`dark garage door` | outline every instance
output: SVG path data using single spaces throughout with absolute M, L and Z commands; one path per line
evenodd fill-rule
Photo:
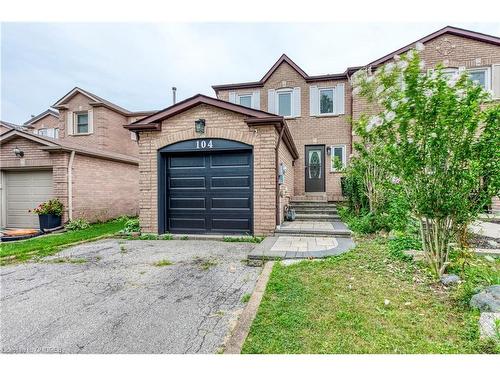
M 239 150 L 237 151 L 224 151 L 196 152 L 188 154 L 167 154 L 165 162 L 166 171 L 165 182 L 166 187 L 165 212 L 166 230 L 173 233 L 216 233 L 239 234 L 252 233 L 252 154 L 251 150 Z

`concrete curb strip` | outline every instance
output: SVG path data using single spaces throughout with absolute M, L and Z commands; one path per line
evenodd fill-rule
M 225 347 L 224 354 L 240 354 L 244 343 L 249 332 L 252 323 L 256 315 L 272 271 L 274 263 L 275 262 L 272 261 L 266 262 L 258 279 L 254 290 L 249 301 L 240 316 L 233 331 L 231 333 Z

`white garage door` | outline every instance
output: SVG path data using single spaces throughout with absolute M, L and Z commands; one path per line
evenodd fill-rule
M 45 171 L 10 171 L 5 173 L 6 181 L 5 180 L 6 192 L 6 227 L 11 228 L 39 228 L 38 215 L 28 211 L 34 209 L 41 203 L 49 199 L 53 198 L 53 186 L 52 171 Z

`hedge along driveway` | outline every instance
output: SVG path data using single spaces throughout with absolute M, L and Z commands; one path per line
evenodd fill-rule
M 243 348 L 243 353 L 468 353 L 496 351 L 479 341 L 478 314 L 458 305 L 443 288 L 435 284 L 413 264 L 389 258 L 385 241 L 359 240 L 358 247 L 349 253 L 322 261 L 306 261 L 288 266 L 277 263 L 274 268 L 260 307 Z
M 0 265 L 29 260 L 34 257 L 43 257 L 54 253 L 60 250 L 64 246 L 84 241 L 98 239 L 115 234 L 124 227 L 125 221 L 116 219 L 109 222 L 92 224 L 89 228 L 75 231 L 70 231 L 58 234 L 54 234 L 44 235 L 23 241 L 2 243 L 0 247 Z

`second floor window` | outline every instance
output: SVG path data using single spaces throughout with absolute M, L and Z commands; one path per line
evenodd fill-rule
M 474 82 L 481 86 L 484 90 L 490 90 L 490 83 L 489 72 L 488 68 L 478 68 L 476 69 L 469 69 L 468 72 L 469 78 Z
M 88 114 L 89 113 L 77 113 L 76 116 L 76 134 L 84 134 L 89 133 Z
M 327 89 L 321 89 L 319 90 L 320 98 L 320 109 L 319 107 L 320 114 L 333 114 L 334 112 L 334 92 L 333 88 L 329 88 Z
M 285 91 L 279 92 L 277 93 L 278 97 L 277 104 L 278 107 L 277 110 L 278 115 L 286 117 L 288 117 L 292 116 L 292 92 L 291 90 L 289 91 Z
M 239 104 L 246 107 L 251 108 L 252 108 L 252 95 L 242 95 L 238 96 L 239 100 Z

